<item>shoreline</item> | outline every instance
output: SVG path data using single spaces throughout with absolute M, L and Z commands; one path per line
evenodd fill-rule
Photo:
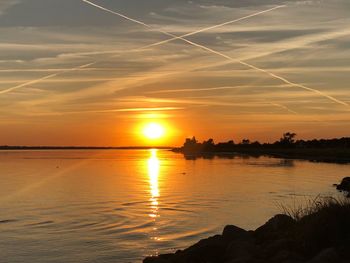
M 143 263 L 263 263 L 346 263 L 350 262 L 350 202 L 346 201 L 341 201 L 330 198 L 322 201 L 318 200 L 313 201 L 313 207 L 308 207 L 297 210 L 291 210 L 285 209 L 284 213 L 276 215 L 267 221 L 266 223 L 255 230 L 248 231 L 234 225 L 227 225 L 224 229 L 222 233 L 202 240 L 191 246 L 183 250 L 179 250 L 174 253 L 164 254 L 148 257 L 143 260 Z
M 153 146 L 155 147 L 149 146 L 136 146 L 114 147 L 107 147 L 79 146 L 0 146 L 0 151 L 9 151 L 22 150 L 26 151 L 35 150 L 147 150 L 156 149 L 165 150 L 169 150 L 173 149 L 173 147 L 161 146 Z
M 175 148 L 171 150 L 176 153 L 183 154 L 185 158 L 192 159 L 200 158 L 223 157 L 242 156 L 250 156 L 254 157 L 267 156 L 274 158 L 278 158 L 296 160 L 305 160 L 313 162 L 322 162 L 344 164 L 350 163 L 350 153 L 349 149 L 337 149 L 332 148 L 324 149 L 261 149 L 250 149 L 238 148 L 231 151 L 187 151 L 181 148 Z

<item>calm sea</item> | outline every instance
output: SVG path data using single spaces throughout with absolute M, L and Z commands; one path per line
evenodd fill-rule
M 264 223 L 268 218 L 280 211 L 279 204 L 288 204 L 292 206 L 320 195 L 339 195 L 331 185 L 349 174 L 349 165 L 345 165 L 288 160 L 264 157 L 240 157 L 186 160 L 182 155 L 163 150 L 106 150 L 104 151 L 18 151 L 0 152 L 0 262 L 13 263 L 33 262 L 37 263 L 124 262 L 140 262 L 144 256 L 170 252 L 186 247 L 204 237 L 221 232 L 225 225 L 234 224 L 247 229 L 253 229 Z

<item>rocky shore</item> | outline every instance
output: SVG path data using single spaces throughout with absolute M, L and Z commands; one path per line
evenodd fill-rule
M 350 263 L 350 203 L 346 201 L 331 200 L 314 203 L 314 207 L 301 211 L 296 211 L 292 216 L 285 214 L 280 214 L 275 216 L 262 226 L 254 231 L 247 231 L 236 226 L 230 225 L 226 226 L 221 234 L 204 239 L 184 250 L 180 250 L 173 254 L 166 254 L 155 257 L 149 257 L 143 260 L 144 263 L 305 263 Z
M 343 192 L 347 193 L 347 197 L 350 197 L 350 177 L 346 177 L 344 178 L 343 178 L 340 184 L 337 184 L 335 185 L 337 189 L 338 190 L 342 192 Z

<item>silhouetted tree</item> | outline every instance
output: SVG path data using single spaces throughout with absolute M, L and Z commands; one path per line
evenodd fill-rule
M 198 143 L 197 142 L 197 141 L 195 137 L 194 136 L 191 138 L 186 138 L 186 140 L 184 144 L 184 147 L 187 147 L 192 146 Z
M 202 151 L 202 144 L 198 142 L 194 136 L 191 138 L 187 138 L 183 146 L 183 149 L 188 152 L 197 152 Z
M 256 141 L 250 144 L 252 146 L 257 147 L 261 146 L 260 142 Z
M 286 132 L 288 133 L 284 133 L 282 138 L 280 138 L 280 143 L 283 145 L 291 145 L 295 142 L 294 138 L 296 137 L 296 133 Z
M 204 152 L 205 151 L 213 151 L 215 147 L 214 140 L 211 138 L 209 139 L 208 140 L 203 142 L 202 144 Z
M 210 138 L 211 139 L 207 139 L 209 140 L 203 142 L 203 145 L 211 146 L 214 145 L 214 140 Z
M 248 139 L 243 139 L 241 143 L 241 144 L 245 145 L 249 145 L 250 144 L 250 140 Z
M 350 148 L 350 138 L 327 139 L 299 140 L 295 140 L 296 133 L 290 132 L 286 132 L 279 140 L 273 143 L 261 143 L 257 141 L 252 142 L 248 139 L 244 139 L 238 144 L 234 144 L 233 140 L 226 142 L 219 143 L 215 144 L 213 139 L 209 139 L 200 144 L 195 137 L 187 138 L 182 148 L 178 148 L 178 150 L 189 154 L 199 153 L 216 152 L 234 152 L 241 149 L 249 149 L 250 152 L 272 149 L 287 148 L 310 149 L 344 149 L 346 150 Z M 5 145 L 1 148 L 4 149 Z

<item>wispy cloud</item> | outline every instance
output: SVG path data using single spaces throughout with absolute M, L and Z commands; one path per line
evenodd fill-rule
M 3 90 L 0 91 L 0 94 L 3 94 L 15 91 L 16 90 L 27 86 L 32 85 L 45 80 L 55 77 L 61 74 L 65 73 L 69 71 L 73 71 L 88 67 L 96 63 L 93 63 L 95 62 L 91 63 L 90 63 L 78 66 L 78 67 L 73 68 L 63 71 L 45 76 L 39 79 L 34 80 L 26 82 L 16 86 Z
M 277 136 L 287 127 L 301 134 L 305 132 L 319 136 L 345 136 L 344 132 L 350 129 L 349 110 L 350 98 L 348 90 L 350 62 L 348 0 L 283 1 L 287 8 L 277 8 L 282 2 L 275 0 L 258 1 L 252 0 L 193 0 L 190 4 L 187 0 L 121 1 L 95 1 L 100 5 L 138 19 L 152 28 L 107 14 L 80 1 L 61 0 L 58 5 L 40 0 L 18 2 L 16 6 L 1 7 L 3 3 L 12 1 L 0 1 L 0 9 L 5 11 L 0 17 L 0 140 L 7 144 L 9 138 L 20 138 L 14 130 L 31 130 L 33 134 L 42 134 L 35 127 L 44 126 L 44 134 L 54 134 L 63 141 L 69 134 L 68 127 L 74 125 L 77 135 L 87 119 L 94 117 L 98 123 L 118 123 L 118 127 L 131 127 L 134 116 L 156 116 L 173 121 L 190 133 L 201 134 L 200 126 L 208 129 L 219 127 L 224 137 L 233 133 L 248 136 L 261 133 Z M 291 81 L 293 85 L 259 70 L 237 62 L 237 59 Z M 180 37 L 200 45 L 195 48 Z M 322 93 L 299 87 L 295 84 L 318 90 Z M 159 34 L 158 29 L 174 35 Z M 105 124 L 90 130 L 104 129 Z M 222 55 L 214 53 L 202 47 L 208 48 Z M 128 131 L 121 128 L 120 135 Z M 78 138 L 85 138 L 81 131 Z M 28 138 L 36 139 L 28 133 Z M 89 64 L 83 68 L 76 67 Z
M 259 15 L 272 11 L 276 9 L 284 7 L 284 5 L 280 5 L 272 8 L 249 15 L 217 25 L 209 27 L 190 33 L 186 34 L 182 36 L 177 36 L 159 29 L 155 29 L 162 33 L 171 37 L 169 40 L 162 41 L 133 50 L 134 51 L 141 50 L 160 45 L 179 39 L 186 40 L 182 37 L 185 37 L 193 35 L 220 27 L 240 21 Z M 53 74 L 48 75 L 43 77 L 36 80 L 29 81 L 13 87 L 0 91 L 0 94 L 5 94 L 24 87 L 52 78 L 64 73 L 81 69 L 94 65 L 98 62 L 97 61 L 90 63 L 81 65 L 70 69 L 66 69 Z M 98 8 L 102 10 L 113 14 L 128 20 L 146 27 L 152 30 L 155 30 L 152 26 L 135 19 L 131 18 L 120 13 L 106 8 L 87 0 L 80 0 L 88 4 Z M 113 53 L 116 51 L 106 51 L 103 53 Z M 96 54 L 95 52 L 91 54 Z
M 4 13 L 5 11 L 11 7 L 20 3 L 22 1 L 18 0 L 2 0 L 0 3 L 0 15 Z
M 261 68 L 255 66 L 249 63 L 229 56 L 223 53 L 207 47 L 196 43 L 182 37 L 177 37 L 180 39 L 192 45 L 200 48 L 205 50 L 209 52 L 220 56 L 233 62 L 239 63 L 252 69 L 261 72 L 281 81 L 292 86 L 313 92 L 330 100 L 334 102 L 348 107 L 349 104 L 341 100 L 334 97 L 314 88 L 311 88 L 304 85 L 293 82 L 284 77 L 280 76 L 276 74 Z M 153 29 L 153 26 L 144 23 L 140 21 L 129 17 L 119 13 L 95 4 L 87 0 L 81 0 L 103 10 L 111 13 L 126 19 L 132 22 L 145 26 L 145 27 Z M 174 34 L 163 31 L 164 30 L 154 29 L 162 33 L 170 36 L 176 38 Z

